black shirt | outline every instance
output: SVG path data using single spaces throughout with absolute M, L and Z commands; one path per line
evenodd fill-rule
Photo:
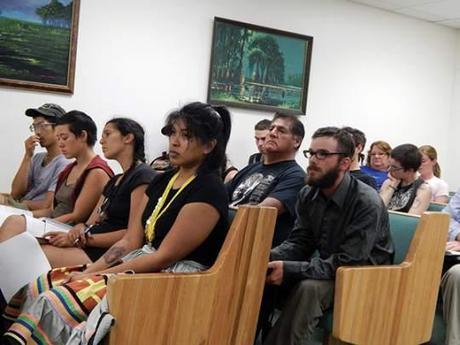
M 337 268 L 344 265 L 354 265 L 385 264 L 391 262 L 394 251 L 389 228 L 389 217 L 382 200 L 375 190 L 346 173 L 336 192 L 330 198 L 326 198 L 317 187 L 306 186 L 300 191 L 296 208 L 297 216 L 294 228 L 288 239 L 279 246 L 273 249 L 271 253 L 271 260 L 284 260 L 284 281 L 293 281 L 305 279 L 334 279 Z M 319 252 L 319 256 L 312 256 L 315 251 Z
M 247 204 L 258 204 L 268 197 L 276 199 L 283 204 L 285 211 L 277 219 L 273 241 L 273 246 L 277 245 L 286 239 L 293 226 L 295 217 L 295 206 L 297 194 L 304 185 L 305 174 L 303 169 L 297 164 L 295 160 L 290 160 L 269 164 L 257 163 L 246 167 L 237 173 L 233 179 L 226 185 L 231 205 L 235 206 Z
M 217 210 L 220 216 L 216 225 L 207 238 L 192 252 L 187 255 L 183 260 L 192 260 L 208 267 L 212 266 L 219 252 L 227 234 L 228 226 L 228 200 L 224 185 L 220 177 L 217 173 L 207 173 L 203 172 L 198 174 L 194 180 L 185 188 L 181 192 L 167 209 L 158 219 L 155 226 L 155 235 L 152 245 L 158 249 L 162 242 L 169 232 L 173 225 L 180 211 L 184 205 L 195 202 L 208 204 Z M 156 205 L 158 200 L 162 195 L 170 179 L 174 175 L 175 171 L 169 171 L 155 177 L 155 178 L 149 186 L 146 191 L 149 200 L 143 215 L 142 219 L 144 226 L 147 220 L 151 215 Z M 167 199 L 164 204 L 165 207 L 177 191 L 172 189 L 169 194 Z
M 350 171 L 351 176 L 352 176 L 370 186 L 376 190 L 378 191 L 380 189 L 378 189 L 376 181 L 374 177 L 361 171 L 362 170 L 358 169 L 356 170 Z
M 103 193 L 105 199 L 101 208 L 104 214 L 102 221 L 91 228 L 91 234 L 105 233 L 127 228 L 129 218 L 131 202 L 131 194 L 138 186 L 151 183 L 156 173 L 146 163 L 141 163 L 130 169 L 122 176 L 120 182 L 116 185 L 118 178 L 119 180 L 121 173 L 111 178 L 104 188 Z M 103 255 L 107 248 L 87 247 L 83 249 L 93 262 Z

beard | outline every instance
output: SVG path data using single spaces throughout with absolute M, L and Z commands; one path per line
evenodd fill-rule
M 334 185 L 338 177 L 340 172 L 339 165 L 336 166 L 332 168 L 321 176 L 317 178 L 313 178 L 312 176 L 307 176 L 306 181 L 307 184 L 313 187 L 317 187 L 321 189 L 328 188 Z

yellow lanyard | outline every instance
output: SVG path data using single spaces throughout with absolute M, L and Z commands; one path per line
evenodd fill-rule
M 145 235 L 148 242 L 150 246 L 155 236 L 155 226 L 157 221 L 163 214 L 168 208 L 179 194 L 191 183 L 196 176 L 194 175 L 189 178 L 180 188 L 171 199 L 167 205 L 163 208 L 164 203 L 165 203 L 169 193 L 171 190 L 179 174 L 180 173 L 176 173 L 170 180 L 165 189 L 162 195 L 158 200 L 156 205 L 151 215 L 146 223 L 145 231 Z

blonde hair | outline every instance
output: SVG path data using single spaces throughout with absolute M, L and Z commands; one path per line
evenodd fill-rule
M 419 147 L 419 149 L 420 153 L 425 154 L 431 161 L 436 160 L 436 162 L 434 166 L 433 167 L 433 173 L 436 177 L 440 178 L 441 174 L 441 170 L 439 165 L 437 161 L 437 153 L 436 149 L 432 146 L 428 145 L 424 145 Z
M 367 158 L 366 160 L 367 166 L 371 166 L 371 152 L 374 146 L 376 146 L 387 155 L 390 156 L 392 148 L 391 147 L 387 142 L 380 140 L 372 143 L 367 153 Z

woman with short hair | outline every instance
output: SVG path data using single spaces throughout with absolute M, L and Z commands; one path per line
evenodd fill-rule
M 150 185 L 124 237 L 110 248 L 104 256 L 86 269 L 79 267 L 52 270 L 21 290 L 9 306 L 10 320 L 15 321 L 4 335 L 4 339 L 15 344 L 24 344 L 30 339 L 40 336 L 56 344 L 65 343 L 74 327 L 87 318 L 88 314 L 105 294 L 105 274 L 124 272 L 128 270 L 136 272 L 190 272 L 204 270 L 213 264 L 225 239 L 228 227 L 228 198 L 219 173 L 225 158 L 225 150 L 231 129 L 230 115 L 225 107 L 213 107 L 207 104 L 196 102 L 187 105 L 169 115 L 161 132 L 169 138 L 169 157 L 175 169 L 156 176 Z M 78 294 L 89 288 L 92 293 Z M 27 306 L 21 314 L 18 306 Z M 22 327 L 25 321 L 30 327 Z

